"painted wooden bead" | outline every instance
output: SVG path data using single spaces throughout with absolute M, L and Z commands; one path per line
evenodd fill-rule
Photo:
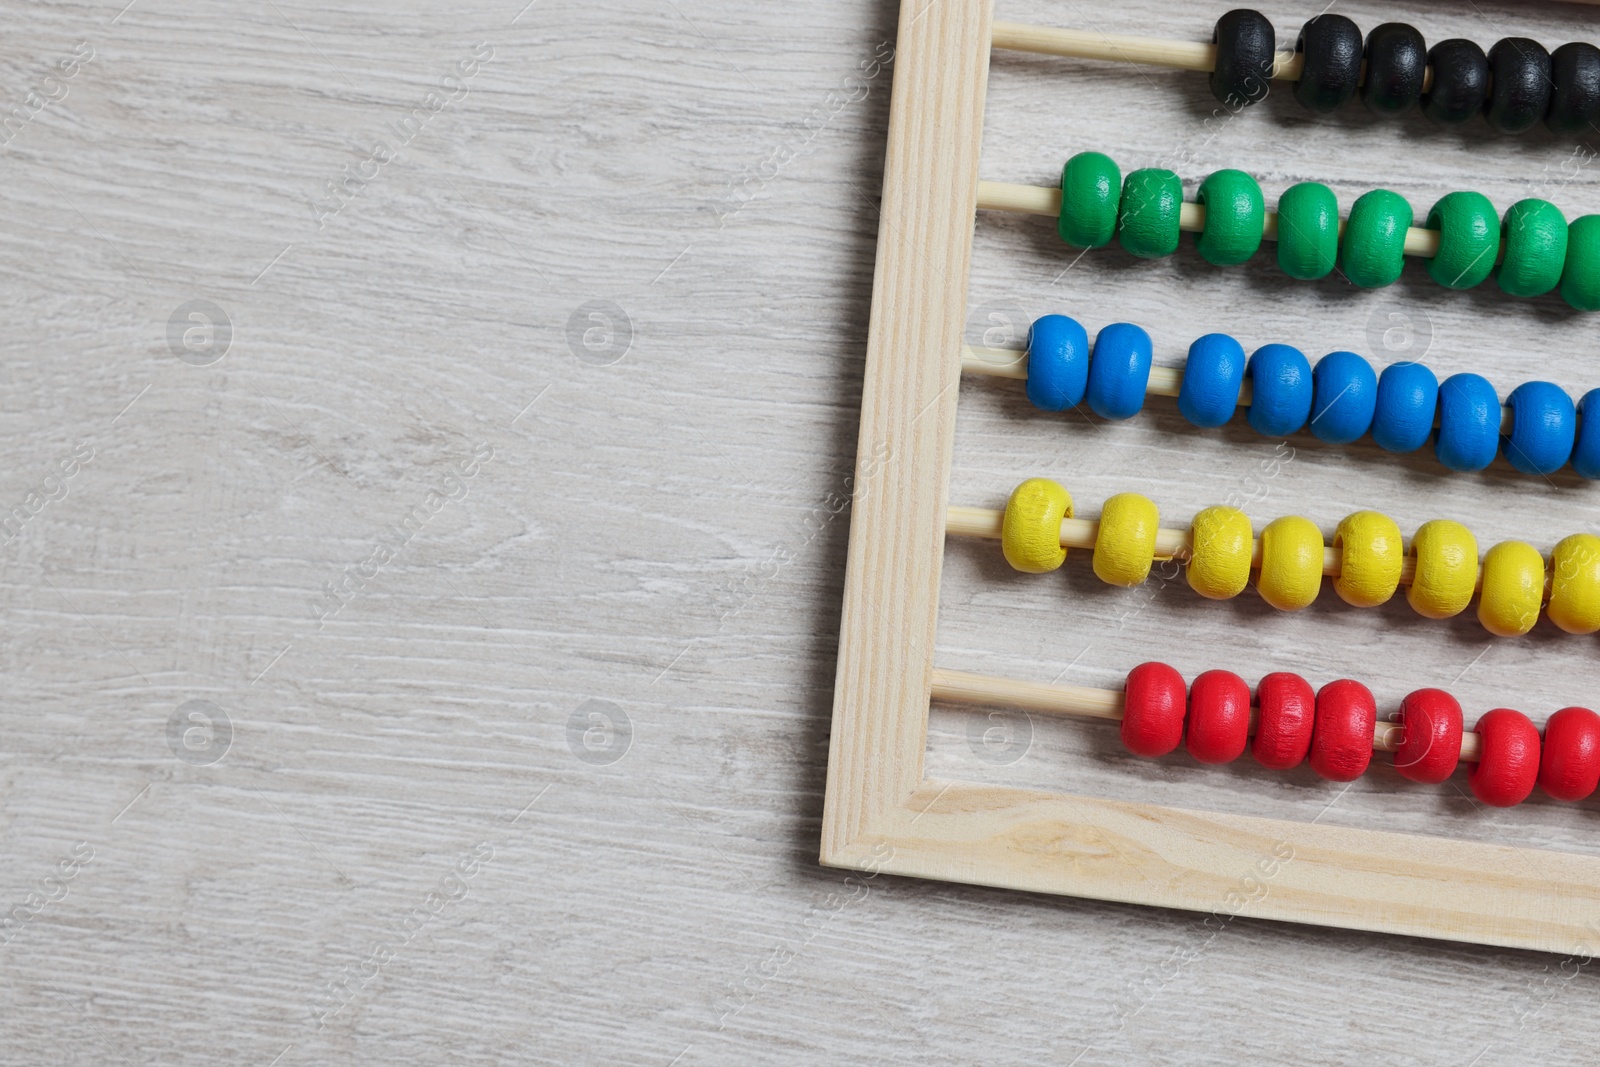
M 1177 251 L 1181 233 L 1182 185 L 1178 175 L 1168 169 L 1142 168 L 1130 172 L 1124 181 L 1118 220 L 1118 240 L 1126 251 L 1139 258 L 1160 258 Z
M 1281 610 L 1300 610 L 1315 601 L 1321 586 L 1324 564 L 1324 544 L 1321 532 L 1308 518 L 1286 515 L 1269 523 L 1261 533 L 1261 560 L 1257 583 L 1258 591 L 1265 602 Z
M 1153 356 L 1150 335 L 1140 327 L 1126 323 L 1113 323 L 1103 328 L 1095 339 L 1087 380 L 1087 400 L 1091 409 L 1103 418 L 1121 420 L 1131 418 L 1141 410 L 1145 399 Z
M 1220 17 L 1215 25 L 1212 42 L 1216 47 L 1215 60 L 1208 81 L 1214 97 L 1230 108 L 1240 109 L 1267 96 L 1275 62 L 1275 31 L 1270 21 L 1258 11 L 1240 8 L 1228 11 Z
M 1366 771 L 1371 759 L 1376 721 L 1376 705 L 1372 693 L 1364 686 L 1352 680 L 1337 680 L 1326 685 L 1317 693 L 1313 731 L 1309 754 L 1310 765 L 1317 774 L 1332 781 L 1352 781 Z
M 1538 42 L 1528 38 L 1512 37 L 1500 39 L 1489 51 L 1490 79 L 1489 97 L 1484 112 L 1490 126 L 1501 133 L 1521 133 L 1540 121 L 1547 113 L 1551 89 L 1551 69 L 1549 53 Z
M 1120 172 L 1115 162 L 1101 152 L 1085 151 L 1072 156 L 1064 166 L 1062 177 L 1062 203 L 1058 221 L 1058 233 L 1063 241 L 1080 248 L 1097 248 L 1109 243 L 1115 233 L 1122 182 Z
M 1584 707 L 1568 707 L 1555 712 L 1546 722 L 1538 779 L 1539 786 L 1554 799 L 1570 802 L 1581 801 L 1593 793 L 1600 782 L 1600 715 Z
M 1210 599 L 1230 599 L 1243 591 L 1249 581 L 1254 543 L 1250 519 L 1239 509 L 1223 506 L 1205 508 L 1195 516 L 1191 528 L 1191 554 L 1186 573 L 1188 584 L 1199 594 Z
M 1405 198 L 1389 190 L 1377 189 L 1363 194 L 1353 203 L 1340 243 L 1339 263 L 1345 275 L 1353 285 L 1362 288 L 1387 287 L 1399 278 L 1404 266 L 1404 249 L 1407 232 L 1413 220 L 1413 211 Z
M 1487 279 L 1495 267 L 1500 243 L 1500 221 L 1491 201 L 1480 192 L 1460 191 L 1447 194 L 1432 206 L 1425 225 L 1440 232 L 1439 250 L 1428 262 L 1427 270 L 1436 283 L 1451 289 L 1473 288 Z
M 1422 34 L 1408 23 L 1385 23 L 1373 29 L 1366 40 L 1367 75 L 1361 91 L 1362 103 L 1376 114 L 1391 115 L 1406 111 L 1417 103 L 1421 96 L 1427 58 L 1427 48 Z
M 1297 766 L 1305 760 L 1310 748 L 1315 718 L 1315 693 L 1308 682 L 1297 674 L 1278 672 L 1262 677 L 1256 691 L 1259 719 L 1251 751 L 1259 763 L 1271 769 L 1287 770 Z
M 1008 563 L 1017 570 L 1027 573 L 1047 573 L 1060 567 L 1066 558 L 1066 551 L 1060 544 L 1061 522 L 1074 513 L 1070 493 L 1060 484 L 1045 478 L 1031 478 L 1018 485 L 1009 499 L 1002 520 L 1002 552 Z
M 1284 191 L 1278 202 L 1277 257 L 1279 267 L 1286 275 L 1301 280 L 1315 280 L 1324 277 L 1332 271 L 1337 262 L 1340 220 L 1336 196 L 1328 186 L 1314 182 L 1302 182 L 1291 186 Z
M 1191 423 L 1204 429 L 1223 425 L 1231 419 L 1236 409 L 1246 365 L 1245 352 L 1237 340 L 1227 334 L 1211 333 L 1196 339 L 1188 350 L 1178 400 L 1179 412 Z
M 1576 410 L 1573 401 L 1563 389 L 1549 382 L 1531 381 L 1519 385 L 1506 400 L 1512 411 L 1513 422 L 1510 435 L 1502 439 L 1504 455 L 1513 468 L 1525 474 L 1546 475 L 1559 470 L 1570 458 L 1576 438 Z
M 1379 376 L 1371 432 L 1375 443 L 1387 451 L 1403 453 L 1414 451 L 1426 444 L 1431 437 L 1437 405 L 1438 383 L 1432 371 L 1422 364 L 1413 362 L 1398 362 L 1387 366 Z
M 1148 758 L 1158 758 L 1172 752 L 1182 740 L 1186 705 L 1184 678 L 1173 668 L 1160 662 L 1147 662 L 1136 667 L 1128 673 L 1125 686 L 1121 738 L 1126 748 L 1136 755 Z
M 1191 686 L 1185 743 L 1189 754 L 1200 763 L 1217 764 L 1231 762 L 1244 753 L 1248 740 L 1250 709 L 1250 690 L 1243 678 L 1231 672 L 1212 669 L 1199 675 Z
M 1433 72 L 1433 84 L 1422 98 L 1422 111 L 1430 120 L 1441 124 L 1457 124 L 1479 114 L 1488 97 L 1489 67 L 1487 56 L 1477 44 L 1469 40 L 1457 38 L 1440 42 L 1429 50 L 1428 63 Z
M 1472 472 L 1488 467 L 1498 451 L 1501 408 L 1493 386 L 1480 375 L 1459 372 L 1441 383 L 1439 395 L 1439 426 L 1435 441 L 1436 456 L 1445 467 L 1460 472 Z
M 1042 317 L 1033 322 L 1029 335 L 1026 392 L 1030 401 L 1041 410 L 1055 412 L 1076 406 L 1082 402 L 1086 388 L 1090 361 L 1088 336 L 1084 327 L 1074 319 L 1053 313 Z
M 1544 560 L 1536 548 L 1523 542 L 1507 541 L 1493 546 L 1484 557 L 1482 567 L 1482 586 L 1478 610 L 1479 621 L 1490 633 L 1504 637 L 1525 635 L 1537 621 L 1544 591 Z
M 1333 540 L 1333 547 L 1339 559 L 1340 574 L 1335 580 L 1335 590 L 1343 600 L 1355 607 L 1373 607 L 1388 602 L 1398 587 L 1404 556 L 1403 540 L 1396 524 L 1386 516 L 1372 511 L 1359 511 L 1348 516 L 1340 522 Z
M 1551 592 L 1546 614 L 1557 627 L 1570 634 L 1588 634 L 1600 630 L 1600 536 L 1582 533 L 1566 537 L 1554 547 L 1550 562 Z
M 1375 412 L 1377 389 L 1377 374 L 1365 359 L 1353 352 L 1337 351 L 1328 354 L 1318 361 L 1314 371 L 1314 414 L 1310 422 L 1311 432 L 1320 439 L 1333 444 L 1349 444 L 1368 432 Z
M 1308 360 L 1300 351 L 1288 345 L 1270 344 L 1257 349 L 1250 357 L 1247 370 L 1252 383 L 1252 400 L 1247 414 L 1250 426 L 1263 436 L 1286 437 L 1300 430 L 1309 418 L 1313 401 L 1313 374 Z M 1600 469 L 1600 426 L 1596 427 L 1596 467 Z
M 1120 493 L 1108 499 L 1102 509 L 1093 554 L 1093 569 L 1100 579 L 1109 584 L 1127 587 L 1138 585 L 1146 580 L 1154 557 L 1155 542 L 1159 525 L 1159 514 L 1156 505 L 1148 498 L 1136 493 Z
M 1544 120 L 1548 129 L 1559 134 L 1576 133 L 1600 122 L 1600 49 L 1586 42 L 1569 42 L 1557 48 L 1551 55 L 1552 97 Z
M 1449 520 L 1433 520 L 1420 527 L 1412 541 L 1411 549 L 1415 562 L 1413 581 L 1407 592 L 1408 602 L 1418 614 L 1431 619 L 1448 618 L 1458 614 L 1468 606 L 1476 588 L 1479 564 L 1477 543 L 1470 531 L 1462 524 Z
M 1578 428 L 1571 459 L 1572 469 L 1582 477 L 1593 480 L 1600 479 L 1600 389 L 1593 389 L 1584 395 L 1578 403 Z
M 1256 252 L 1262 240 L 1265 215 L 1264 199 L 1260 187 L 1253 177 L 1239 170 L 1225 169 L 1214 172 L 1203 181 L 1197 192 L 1197 200 L 1206 210 L 1204 227 L 1196 245 L 1203 258 L 1214 265 L 1229 266 L 1245 262 Z
M 1585 311 L 1600 311 L 1600 215 L 1584 215 L 1569 223 L 1567 253 L 1560 285 L 1561 296 L 1574 309 Z
M 1506 255 L 1497 269 L 1498 285 L 1508 294 L 1521 297 L 1540 296 L 1554 289 L 1561 279 L 1567 256 L 1568 226 L 1563 214 L 1554 203 L 1530 197 L 1514 204 L 1506 212 L 1502 226 Z
M 1426 688 L 1409 693 L 1403 700 L 1396 720 L 1402 727 L 1402 736 L 1394 757 L 1394 767 L 1402 776 L 1421 783 L 1434 784 L 1444 781 L 1453 773 L 1458 763 L 1463 730 L 1462 710 L 1455 698 L 1443 690 Z
M 1332 112 L 1354 96 L 1359 86 L 1363 59 L 1363 38 L 1357 25 L 1344 15 L 1324 13 L 1307 20 L 1301 31 L 1295 50 L 1302 54 L 1302 73 L 1293 90 L 1295 98 L 1305 109 L 1318 113 Z
M 1516 710 L 1500 708 L 1489 711 L 1480 718 L 1474 728 L 1480 739 L 1481 749 L 1479 761 L 1469 772 L 1469 785 L 1475 795 L 1486 804 L 1498 807 L 1508 807 L 1520 803 L 1530 795 L 1539 775 L 1541 756 L 1539 732 L 1529 718 Z

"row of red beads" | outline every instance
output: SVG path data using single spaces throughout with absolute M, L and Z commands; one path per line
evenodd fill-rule
M 1308 761 L 1315 773 L 1334 781 L 1350 781 L 1365 772 L 1371 760 L 1377 716 L 1373 693 L 1355 680 L 1336 680 L 1317 690 L 1295 673 L 1270 673 L 1259 682 L 1253 698 L 1259 712 L 1254 742 L 1249 739 L 1252 693 L 1241 676 L 1222 670 L 1205 671 L 1187 689 L 1181 675 L 1169 665 L 1152 662 L 1135 667 L 1127 677 L 1121 735 L 1127 749 L 1149 759 L 1167 755 L 1183 742 L 1191 756 L 1202 763 L 1226 763 L 1240 757 L 1248 746 L 1260 764 L 1281 771 Z M 1527 798 L 1536 783 L 1556 800 L 1575 801 L 1589 796 L 1600 782 L 1600 715 L 1586 708 L 1569 707 L 1550 716 L 1543 737 L 1526 715 L 1504 707 L 1484 713 L 1474 728 L 1480 739 L 1479 760 L 1469 773 L 1469 785 L 1480 800 L 1494 806 L 1512 806 Z M 1420 689 L 1404 698 L 1396 722 L 1404 729 L 1394 762 L 1398 773 L 1417 782 L 1438 783 L 1450 777 L 1459 762 L 1464 720 L 1459 702 L 1441 689 Z

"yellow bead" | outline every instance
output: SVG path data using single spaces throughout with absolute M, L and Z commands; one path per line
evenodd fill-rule
M 1588 634 L 1600 629 L 1600 537 L 1590 534 L 1575 534 L 1564 539 L 1555 546 L 1550 563 L 1552 587 L 1547 613 L 1553 623 L 1566 632 L 1574 634 Z
M 1159 521 L 1158 509 L 1154 503 L 1142 495 L 1123 492 L 1107 500 L 1101 514 L 1093 556 L 1093 567 L 1096 575 L 1109 584 L 1121 586 L 1135 586 L 1146 580 L 1152 563 Z
M 1411 549 L 1416 561 L 1414 578 L 1407 594 L 1408 602 L 1417 613 L 1427 618 L 1442 619 L 1457 615 L 1469 605 L 1476 587 L 1479 562 L 1477 544 L 1471 532 L 1461 524 L 1450 520 L 1432 520 L 1419 528 L 1413 540 Z
M 1335 580 L 1335 590 L 1347 603 L 1357 607 L 1371 607 L 1381 605 L 1390 599 L 1398 587 L 1404 556 L 1403 542 L 1398 526 L 1386 516 L 1373 511 L 1359 511 L 1348 516 L 1340 522 L 1334 540 L 1335 552 L 1339 559 L 1340 573 Z
M 1533 546 L 1522 542 L 1509 541 L 1494 545 L 1483 559 L 1482 589 L 1477 615 L 1484 628 L 1498 637 L 1519 636 L 1530 631 L 1538 618 L 1544 590 L 1544 559 Z
M 1008 563 L 1017 570 L 1028 573 L 1045 573 L 1060 568 L 1067 554 L 1060 544 L 1061 522 L 1074 513 L 1070 494 L 1058 483 L 1041 477 L 1025 480 L 1016 488 L 1007 503 L 1002 524 L 1002 551 Z
M 1191 529 L 1191 556 L 1187 569 L 1187 581 L 1198 594 L 1211 599 L 1228 599 L 1238 595 L 1249 582 L 1253 546 L 1253 531 L 1249 518 L 1240 510 L 1225 506 L 1205 508 L 1195 516 Z
M 1257 585 L 1259 593 L 1268 604 L 1281 610 L 1300 610 L 1315 601 L 1322 581 L 1324 565 L 1324 544 L 1321 532 L 1308 518 L 1287 515 L 1269 523 L 1261 533 L 1261 561 Z

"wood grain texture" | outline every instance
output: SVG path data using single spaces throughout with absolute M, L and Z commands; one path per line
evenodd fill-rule
M 85 842 L 94 857 L 0 948 L 0 1061 L 23 1064 L 630 1063 L 1153 1063 L 1587 1064 L 1600 1041 L 1595 966 L 1552 956 L 830 870 L 816 865 L 852 483 L 887 120 L 897 3 L 730 4 L 720 0 L 310 4 L 8 3 L 0 86 L 10 110 L 84 40 L 95 57 L 4 148 L 0 511 L 10 512 L 85 440 L 95 455 L 1 550 L 5 738 L 0 750 L 0 887 L 9 914 Z M 1450 686 L 1472 712 L 1512 699 L 1533 717 L 1593 697 L 1592 642 L 1539 629 L 1519 642 L 1321 602 L 1289 621 L 1249 606 L 1200 604 L 1181 583 L 1106 591 L 1075 555 L 1053 580 L 1023 582 L 976 544 L 946 556 L 938 656 L 965 669 L 1104 687 L 1151 647 L 1174 646 L 1177 667 L 1362 675 L 1390 703 L 1423 679 Z M 1503 206 L 1539 184 L 1568 211 L 1600 211 L 1594 164 L 1563 170 L 1577 143 L 1433 132 L 1422 120 L 1308 119 L 1285 97 L 1224 124 L 1195 76 L 1065 60 L 995 57 L 981 177 L 1047 186 L 1071 149 L 1098 146 L 1125 163 L 1171 161 L 1190 184 L 1219 165 L 1251 169 L 1275 192 L 1301 177 L 1332 181 L 1343 203 L 1381 179 L 1425 209 L 1440 188 L 1480 188 Z M 982 224 L 965 310 L 974 345 L 1020 310 L 1145 323 L 1168 364 L 1205 330 L 1398 359 L 1369 341 L 1368 319 L 1409 312 L 1437 370 L 1479 369 L 1503 388 L 1539 375 L 1578 392 L 1595 385 L 1594 328 L 1547 302 L 1445 294 L 1413 271 L 1383 294 L 1288 283 L 1267 263 L 1221 273 L 1182 256 L 1154 266 L 1095 252 L 1070 269 L 1045 219 Z M 1236 427 L 1198 435 L 1158 400 L 1149 419 L 1117 427 L 1038 416 L 1007 381 L 964 382 L 957 411 L 953 499 L 995 508 L 1021 472 L 1058 476 L 1089 507 L 1140 478 L 1175 521 L 1236 491 L 1254 519 L 1382 506 L 1404 525 L 1452 515 L 1489 540 L 1592 528 L 1594 496 L 1568 481 L 1530 484 L 1502 467 L 1459 481 L 1416 461 L 1296 439 L 1276 480 L 1258 466 L 1278 447 Z M 1100 724 L 999 718 L 937 707 L 929 726 L 932 776 L 1226 812 L 1597 853 L 1595 807 L 1534 804 L 1499 814 L 1377 773 L 1341 795 L 1310 777 L 1128 760 Z M 1341 2 L 1362 27 L 1406 17 L 1429 37 L 1600 39 L 1580 6 Z M 1003 0 L 1005 19 L 1204 40 L 1217 11 L 1207 5 Z M 486 40 L 495 57 L 322 229 L 310 206 Z M 496 455 L 320 630 L 320 596 L 485 440 Z M 167 320 L 192 298 L 213 300 L 233 322 L 231 350 L 209 367 L 173 355 Z M 210 766 L 175 759 L 167 721 L 194 698 L 229 714 L 232 747 Z M 602 299 L 628 315 L 632 343 L 591 351 L 567 338 L 573 312 Z M 1264 5 L 1285 34 L 1323 5 Z M 319 1030 L 337 982 L 352 995 Z M 439 888 L 455 898 L 417 927 Z

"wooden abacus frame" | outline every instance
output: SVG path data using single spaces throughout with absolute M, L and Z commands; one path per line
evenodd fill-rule
M 942 673 L 933 662 L 986 92 L 993 35 L 993 0 L 919 2 L 901 8 L 864 386 L 820 857 L 824 865 L 1108 900 L 1586 955 L 1600 939 L 1600 858 L 1459 840 L 1227 814 L 927 778 L 924 763 L 929 706 Z

